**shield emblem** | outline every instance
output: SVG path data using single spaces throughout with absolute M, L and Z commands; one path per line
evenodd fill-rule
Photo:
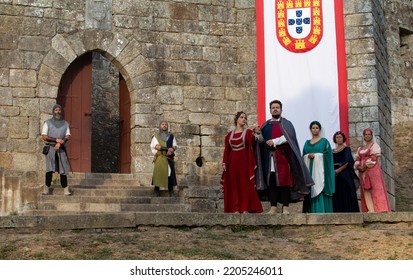
M 98 21 L 102 21 L 106 16 L 106 14 L 108 10 L 104 1 L 98 0 L 94 0 L 93 5 L 92 14 L 94 19 Z
M 322 0 L 275 0 L 276 6 L 275 17 L 277 38 L 280 44 L 286 49 L 292 52 L 301 53 L 310 51 L 318 45 L 322 38 L 323 25 L 322 14 Z

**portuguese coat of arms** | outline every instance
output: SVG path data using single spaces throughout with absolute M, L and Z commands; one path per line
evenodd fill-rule
M 279 43 L 290 52 L 301 53 L 310 51 L 318 45 L 322 38 L 323 33 L 322 0 L 275 0 L 275 18 L 276 32 Z

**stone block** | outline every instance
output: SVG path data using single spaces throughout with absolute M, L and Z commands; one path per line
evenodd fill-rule
M 206 135 L 219 135 L 224 136 L 226 135 L 228 131 L 228 127 L 226 126 L 208 126 L 204 125 L 202 126 L 201 127 L 201 134 Z
M 30 70 L 10 69 L 10 86 L 17 87 L 35 87 L 37 84 L 37 75 L 36 71 L 32 70 Z
M 378 106 L 378 97 L 377 92 L 367 92 L 365 93 L 361 93 L 349 95 L 352 98 L 349 98 L 349 106 L 352 107 L 374 106 Z
M 168 9 L 167 13 L 169 13 L 170 17 L 170 18 L 174 19 L 183 20 L 198 20 L 198 5 L 194 3 L 186 3 L 168 2 Z
M 151 1 L 149 0 L 142 0 L 138 1 L 132 0 L 124 0 L 124 1 L 117 2 L 119 1 L 113 1 L 112 8 L 113 15 L 114 14 L 122 14 L 138 16 L 147 16 L 150 12 L 151 4 L 150 6 Z
M 156 93 L 156 98 L 160 103 L 165 104 L 183 104 L 183 92 L 182 87 L 178 86 L 159 86 Z
M 116 33 L 115 32 L 113 39 L 109 44 L 107 47 L 107 52 L 109 60 L 113 60 L 113 59 L 118 57 L 121 52 L 125 49 L 129 42 L 129 40 L 120 34 Z
M 66 38 L 66 42 L 69 44 L 71 49 L 75 52 L 78 57 L 86 52 L 86 49 L 83 43 L 84 32 L 76 32 L 76 33 L 70 34 L 68 34 Z
M 139 90 L 138 92 L 139 94 L 141 89 L 146 89 L 154 87 L 158 86 L 157 85 L 157 73 L 153 71 L 150 71 L 135 77 L 131 79 L 134 88 Z M 153 99 L 153 96 L 150 96 L 151 99 Z M 154 102 L 155 102 L 155 100 L 151 101 Z
M 54 216 L 38 216 L 38 225 L 40 228 L 51 229 L 76 229 L 99 228 L 120 228 L 135 227 L 136 224 L 135 215 L 134 213 L 119 213 L 111 214 L 107 214 L 91 215 L 76 215 Z
M 208 135 L 206 136 L 201 136 L 202 145 L 208 147 L 224 147 L 224 137 L 220 135 Z
M 233 225 L 239 224 L 240 220 L 240 214 L 223 214 L 201 213 L 175 213 L 171 215 L 167 213 L 140 213 L 136 215 L 136 220 L 138 225 L 153 225 L 157 226 L 161 225 L 180 226 L 205 226 L 220 225 L 224 226 Z
M 236 112 L 236 102 L 234 101 L 220 100 L 222 101 L 215 101 L 214 108 L 214 112 L 218 114 L 230 114 L 233 116 Z M 232 124 L 233 123 L 233 119 L 229 122 Z
M 215 186 L 216 187 L 201 185 L 196 185 L 192 186 L 192 185 L 187 188 L 182 191 L 184 191 L 184 195 L 185 197 L 196 198 L 208 198 L 216 200 L 224 197 L 222 193 L 219 185 Z
M 21 50 L 36 51 L 43 52 L 47 52 L 50 48 L 49 38 L 45 37 L 37 36 L 23 36 L 19 38 L 19 49 Z
M 190 113 L 189 115 L 189 119 L 191 123 L 195 124 L 204 125 L 218 125 L 220 122 L 220 117 L 217 115 L 209 113 Z
M 362 108 L 350 108 L 348 109 L 349 113 L 349 122 L 353 123 L 358 122 L 362 122 L 363 120 L 362 112 Z
M 361 79 L 357 80 L 355 86 L 355 90 L 358 92 L 375 92 L 378 90 L 377 79 L 375 78 L 371 78 L 373 79 Z
M 12 88 L 8 87 L 0 87 L 0 106 L 9 106 L 13 105 L 13 101 Z
M 215 202 L 215 201 L 208 199 L 189 199 L 189 201 L 192 213 L 198 212 L 203 213 L 213 213 L 217 212 L 217 206 Z
M 37 145 L 36 141 L 33 141 L 33 139 L 14 139 L 14 140 L 10 142 L 8 146 L 8 150 L 11 152 L 18 153 L 36 153 L 37 151 Z
M 192 112 L 212 112 L 214 108 L 214 102 L 211 100 L 188 99 L 185 99 L 184 102 L 184 108 L 189 111 Z
M 373 79 L 377 77 L 375 77 L 376 69 L 372 66 L 368 66 L 370 67 L 356 67 L 347 69 L 348 77 L 349 80 L 368 79 Z
M 8 124 L 9 132 L 9 137 L 12 138 L 27 138 L 28 136 L 29 123 L 28 120 L 30 120 L 26 117 L 15 117 L 10 119 Z
M 132 131 L 132 139 L 133 139 L 138 143 L 146 143 L 150 141 L 152 135 L 151 130 L 150 128 L 141 128 L 135 127 Z
M 5 87 L 9 86 L 9 69 L 1 69 L 0 67 L 0 87 L 6 86 Z
M 35 216 L 21 216 L 11 215 L 2 217 L 2 215 L 0 215 L 0 228 L 32 228 L 37 227 L 37 219 L 39 219 Z M 3 213 L 8 215 L 10 213 Z
M 2 151 L 0 153 L 0 166 L 6 169 L 10 169 L 12 165 L 13 157 L 11 153 L 10 152 Z
M 12 91 L 13 97 L 22 98 L 31 98 L 35 97 L 35 89 L 33 88 L 20 88 L 16 87 L 18 88 L 12 88 Z
M 21 107 L 20 108 L 20 116 L 24 117 L 24 116 L 28 117 L 33 116 L 38 116 L 40 112 L 39 107 L 39 100 L 36 98 L 15 98 L 14 100 L 15 106 Z
M 290 215 L 278 213 L 272 214 L 262 213 L 264 214 L 239 214 L 241 219 L 241 225 L 258 225 L 262 226 L 279 225 L 306 225 L 306 214 L 290 214 Z
M 345 25 L 348 26 L 364 26 L 373 25 L 374 21 L 372 13 L 368 12 L 364 13 L 358 13 L 347 15 L 345 19 Z M 368 2 L 370 1 L 365 1 Z
M 307 218 L 307 224 L 311 225 L 312 224 L 362 224 L 363 222 L 363 214 L 359 213 L 332 213 L 330 214 L 322 214 L 324 215 L 316 214 L 306 214 Z
M 43 61 L 43 65 L 45 65 L 54 70 L 58 73 L 63 74 L 66 70 L 70 63 L 54 49 L 51 49 L 47 54 L 45 57 Z
M 201 46 L 184 45 L 180 48 L 182 48 L 181 53 L 181 57 L 182 59 L 193 60 L 202 60 L 203 54 L 203 47 Z
M 387 213 L 362 213 L 364 222 L 369 223 L 383 223 L 404 222 L 411 221 L 413 214 L 412 212 L 391 212 Z
M 181 34 L 181 44 L 184 43 L 184 44 L 193 45 L 205 46 L 214 47 L 219 47 L 220 45 L 220 39 L 218 36 L 214 36 L 202 34 L 197 34 L 183 33 L 185 34 Z
M 61 75 L 60 73 L 49 67 L 45 65 L 42 65 L 39 71 L 38 79 L 40 81 L 55 85 L 60 83 Z
M 134 161 L 135 172 L 142 172 L 151 173 L 153 170 L 153 155 L 149 156 L 136 158 Z M 149 152 L 151 151 L 148 148 Z
M 34 170 L 38 170 L 39 164 L 38 156 L 37 154 L 29 153 L 13 153 L 13 158 L 12 165 L 14 170 L 23 171 Z
M 378 107 L 374 106 L 375 107 L 363 107 L 362 109 L 362 113 L 363 121 L 366 122 L 374 121 L 378 119 Z
M 0 137 L 0 152 L 6 152 L 7 150 L 7 142 L 5 138 L 1 139 L 1 135 Z
M 203 47 L 202 50 L 202 58 L 203 60 L 212 61 L 216 61 L 216 62 L 221 60 L 220 48 L 216 47 Z
M 163 116 L 165 120 L 173 120 L 174 123 L 184 124 L 188 123 L 188 114 L 184 112 L 177 110 L 169 110 L 165 109 L 163 113 Z M 173 131 L 177 132 L 177 130 L 175 128 Z M 172 130 L 172 127 L 171 128 Z
M 0 50 L 0 68 L 20 68 L 23 66 L 23 62 L 20 53 L 16 50 L 8 51 L 10 50 Z
M 56 98 L 58 90 L 58 84 L 56 85 L 51 85 L 43 82 L 39 82 L 37 89 L 37 96 L 42 97 L 51 98 Z M 50 108 L 49 110 L 51 110 Z
M 0 49 L 4 50 L 8 50 L 17 49 L 18 43 L 18 37 L 14 34 L 12 34 L 2 33 L 2 36 L 0 36 Z
M 375 49 L 375 42 L 373 38 L 365 38 L 367 39 L 362 39 L 352 40 L 351 43 L 351 53 L 354 54 L 369 54 L 374 53 Z
M 19 212 L 20 200 L 20 182 L 19 177 L 5 174 L 1 174 L 2 185 L 0 185 L 1 189 L 0 209 L 0 213 L 6 214 L 7 213 L 14 213 Z
M 61 34 L 57 34 L 57 35 L 53 37 L 52 42 L 52 46 L 56 51 L 58 53 L 65 59 L 70 62 L 76 59 L 77 55 L 76 54 L 72 49 L 68 42 L 66 40 Z

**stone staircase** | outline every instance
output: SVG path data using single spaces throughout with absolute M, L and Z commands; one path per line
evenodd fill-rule
M 69 175 L 68 179 L 73 195 L 71 196 L 63 196 L 63 190 L 57 182 L 51 187 L 52 195 L 42 195 L 38 198 L 37 208 L 26 212 L 25 215 L 39 215 L 58 214 L 63 215 L 87 213 L 107 213 L 142 212 L 165 212 L 169 213 L 184 212 L 190 212 L 191 208 L 179 191 L 175 191 L 176 197 L 169 197 L 168 191 L 161 191 L 161 197 L 155 197 L 153 193 L 153 187 L 141 186 L 132 174 L 125 174 L 75 173 Z
M 413 212 L 373 213 L 351 213 L 305 214 L 301 213 L 301 203 L 290 205 L 290 215 L 278 213 L 273 215 L 266 214 L 269 207 L 268 203 L 263 203 L 265 213 L 259 214 L 229 214 L 223 213 L 222 195 L 219 186 L 199 186 L 179 187 L 175 192 L 177 197 L 169 197 L 167 190 L 162 192 L 160 197 L 154 196 L 152 187 L 140 185 L 138 179 L 131 174 L 91 174 L 77 173 L 69 175 L 69 183 L 73 191 L 73 196 L 64 196 L 62 188 L 57 184 L 53 189 L 53 194 L 47 196 L 39 195 L 41 189 L 32 184 L 36 181 L 36 174 L 29 173 L 25 174 L 10 172 L 5 173 L 0 167 L 1 189 L 1 202 L 3 213 L 0 217 L 0 228 L 74 229 L 133 228 L 141 226 L 169 226 L 173 227 L 182 226 L 188 227 L 217 226 L 277 226 L 332 225 L 357 225 L 362 226 L 373 224 L 409 224 L 413 223 Z M 26 201 L 36 201 L 28 205 Z M 14 211 L 19 208 L 23 211 Z

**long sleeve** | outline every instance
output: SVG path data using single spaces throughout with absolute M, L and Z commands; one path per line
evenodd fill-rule
M 324 192 L 328 195 L 332 195 L 335 191 L 335 181 L 334 164 L 333 155 L 331 147 L 329 142 L 326 138 L 325 140 L 324 159 L 324 163 L 325 183 Z
M 228 164 L 229 154 L 231 150 L 231 148 L 229 144 L 230 133 L 229 132 L 225 138 L 225 146 L 223 156 L 223 160 L 222 162 L 226 164 Z
M 152 140 L 150 145 L 152 153 L 155 155 L 157 153 L 157 149 L 156 151 L 155 147 L 158 143 L 159 145 L 159 143 L 156 138 L 157 137 L 152 137 Z

